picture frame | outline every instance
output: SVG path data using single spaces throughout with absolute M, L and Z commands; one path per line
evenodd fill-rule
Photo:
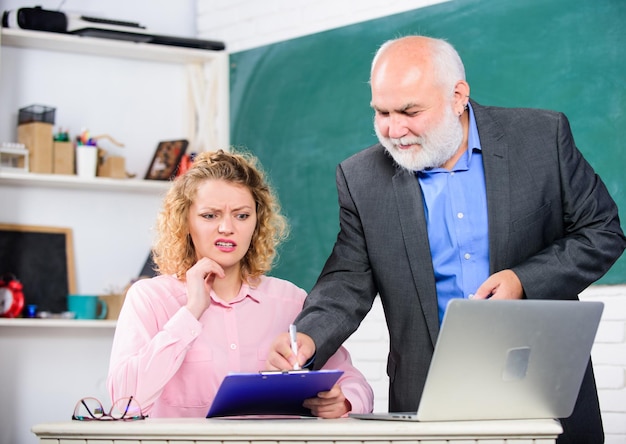
M 13 224 L 0 224 L 0 273 L 11 273 L 22 285 L 26 304 L 33 304 L 38 306 L 38 310 L 59 313 L 67 310 L 67 295 L 76 292 L 76 285 L 72 229 L 63 227 L 40 226 Z
M 189 143 L 187 139 L 179 139 L 159 142 L 145 177 L 146 180 L 163 180 L 168 181 L 175 177 L 177 169 Z

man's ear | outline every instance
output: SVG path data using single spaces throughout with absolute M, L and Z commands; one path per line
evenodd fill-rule
M 470 93 L 470 88 L 468 83 L 464 80 L 460 80 L 455 84 L 454 91 L 454 95 L 455 109 L 459 111 L 463 110 L 466 108 Z

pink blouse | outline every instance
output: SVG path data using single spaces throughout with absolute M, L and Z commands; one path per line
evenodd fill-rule
M 254 289 L 244 283 L 237 298 L 227 303 L 211 292 L 212 303 L 198 321 L 184 306 L 187 300 L 185 283 L 172 276 L 159 276 L 135 282 L 128 291 L 117 324 L 112 348 L 107 386 L 113 400 L 133 395 L 142 407 L 143 413 L 153 417 L 205 417 L 221 382 L 228 372 L 254 372 L 266 369 L 266 359 L 271 344 L 278 334 L 287 331 L 289 325 L 301 310 L 306 295 L 305 291 L 285 280 L 264 276 Z M 344 370 L 339 382 L 345 396 L 350 402 L 354 413 L 372 412 L 373 406 L 373 391 L 363 376 L 352 364 L 348 351 L 342 347 L 328 361 L 323 368 Z

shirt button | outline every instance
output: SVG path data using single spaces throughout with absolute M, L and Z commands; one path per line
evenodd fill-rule
M 469 253 L 466 253 L 464 256 L 465 259 L 468 260 L 472 257 L 471 256 Z
M 230 347 L 233 351 L 234 350 L 237 348 L 237 345 L 233 343 L 233 344 L 230 345 Z
M 459 212 L 458 214 L 457 212 L 457 217 L 458 219 L 462 219 L 464 216 L 465 215 L 461 212 Z

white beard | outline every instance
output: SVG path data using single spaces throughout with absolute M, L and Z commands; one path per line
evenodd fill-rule
M 376 134 L 380 142 L 398 165 L 412 172 L 439 167 L 452 158 L 459 148 L 463 139 L 463 128 L 459 117 L 454 114 L 451 107 L 446 107 L 446 111 L 440 124 L 421 136 L 413 136 L 396 139 L 382 136 L 376 124 L 374 125 Z M 397 145 L 420 145 L 409 149 L 399 149 Z

